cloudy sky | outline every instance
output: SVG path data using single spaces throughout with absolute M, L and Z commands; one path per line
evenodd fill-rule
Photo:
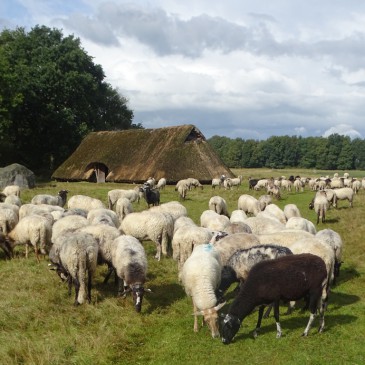
M 94 62 L 102 65 L 108 82 L 128 98 L 130 107 L 134 112 L 134 122 L 142 124 L 146 129 L 185 124 L 195 124 L 207 138 L 214 135 L 262 140 L 274 135 L 327 136 L 334 133 L 365 139 L 365 1 L 353 0 L 255 0 L 209 0 L 145 0 L 126 1 L 122 0 L 2 0 L 0 4 L 0 29 L 21 26 L 29 30 L 37 24 L 63 29 L 63 35 L 73 34 L 81 39 L 83 48 L 94 58 Z

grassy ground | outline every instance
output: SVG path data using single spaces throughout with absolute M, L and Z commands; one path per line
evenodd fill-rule
M 251 314 L 243 323 L 233 343 L 225 347 L 218 339 L 212 339 L 206 326 L 197 333 L 193 332 L 192 303 L 177 280 L 177 264 L 170 258 L 163 258 L 160 263 L 152 259 L 156 248 L 151 242 L 144 242 L 149 260 L 148 286 L 153 292 L 145 296 L 141 315 L 135 312 L 130 297 L 123 299 L 116 297 L 116 288 L 111 280 L 107 285 L 101 284 L 107 268 L 99 267 L 94 280 L 91 305 L 73 306 L 73 298 L 68 297 L 66 287 L 47 266 L 47 258 L 38 265 L 32 252 L 28 260 L 23 257 L 23 250 L 19 248 L 15 259 L 7 262 L 0 251 L 0 364 L 172 364 L 268 364 L 365 364 L 365 351 L 363 345 L 365 338 L 365 281 L 365 256 L 363 219 L 365 212 L 365 192 L 361 191 L 355 198 L 353 209 L 349 208 L 347 202 L 339 202 L 339 209 L 331 209 L 327 216 L 327 223 L 318 225 L 318 229 L 331 228 L 340 234 L 345 244 L 343 266 L 337 286 L 332 289 L 326 319 L 326 331 L 319 335 L 314 327 L 307 338 L 302 338 L 301 334 L 308 320 L 308 313 L 301 313 L 299 309 L 289 316 L 281 315 L 283 337 L 276 340 L 276 326 L 272 317 L 263 321 L 261 334 L 257 339 L 253 339 L 252 332 L 256 322 L 256 313 Z M 210 186 L 191 192 L 183 203 L 187 208 L 190 217 L 198 224 L 201 212 L 208 208 L 209 197 L 219 195 L 225 198 L 231 211 L 236 209 L 238 197 L 248 191 L 247 176 L 266 177 L 296 174 L 309 176 L 332 175 L 331 171 L 261 170 L 235 170 L 235 174 L 243 174 L 244 180 L 242 187 L 230 191 L 212 190 Z M 106 201 L 107 191 L 114 188 L 130 188 L 130 185 L 44 182 L 34 189 L 21 192 L 24 204 L 36 193 L 55 193 L 64 187 L 70 191 L 69 195 L 86 194 Z M 282 199 L 276 202 L 282 209 L 288 203 L 296 203 L 303 216 L 315 222 L 315 213 L 307 208 L 314 193 L 307 190 L 302 193 L 284 193 Z M 173 186 L 168 186 L 161 194 L 162 202 L 179 200 Z M 135 211 L 145 209 L 147 205 L 143 201 L 134 204 Z M 365 172 L 358 171 L 351 174 L 358 177 L 365 177 Z M 265 192 L 249 192 L 258 197 Z M 233 299 L 230 292 L 229 302 Z

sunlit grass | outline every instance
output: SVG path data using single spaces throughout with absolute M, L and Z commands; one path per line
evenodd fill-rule
M 205 326 L 197 333 L 193 332 L 192 304 L 177 279 L 177 264 L 170 258 L 163 258 L 160 263 L 154 260 L 155 245 L 145 241 L 149 262 L 148 280 L 146 286 L 153 292 L 146 294 L 142 308 L 142 313 L 138 314 L 134 310 L 131 297 L 124 299 L 116 298 L 116 289 L 112 279 L 105 286 L 102 282 L 107 267 L 98 267 L 92 289 L 92 304 L 73 307 L 73 298 L 68 296 L 66 286 L 49 267 L 46 259 L 37 264 L 33 252 L 26 261 L 22 248 L 18 248 L 16 258 L 8 262 L 0 251 L 0 364 L 208 364 L 335 364 L 365 364 L 365 352 L 363 348 L 365 329 L 364 305 L 365 291 L 364 268 L 365 256 L 363 219 L 365 212 L 365 194 L 363 190 L 355 198 L 354 208 L 350 209 L 347 202 L 340 202 L 339 209 L 330 209 L 327 216 L 327 224 L 318 224 L 317 229 L 332 228 L 340 234 L 345 244 L 343 269 L 337 286 L 332 289 L 326 319 L 326 330 L 322 335 L 316 332 L 317 321 L 306 339 L 300 336 L 308 320 L 308 313 L 302 313 L 299 309 L 289 316 L 282 315 L 283 338 L 276 339 L 275 321 L 272 317 L 263 321 L 261 335 L 254 340 L 252 334 L 257 314 L 253 313 L 244 322 L 234 342 L 226 347 L 217 339 L 213 340 Z M 190 217 L 198 224 L 200 215 L 208 206 L 209 197 L 219 195 L 226 199 L 230 211 L 236 209 L 238 197 L 245 192 L 258 196 L 264 193 L 248 191 L 247 176 L 264 177 L 297 174 L 309 176 L 317 176 L 331 172 L 261 170 L 239 170 L 234 172 L 244 175 L 243 186 L 229 191 L 218 189 L 214 190 L 209 186 L 189 192 L 186 200 L 182 202 L 187 208 Z M 49 182 L 22 192 L 22 201 L 27 204 L 36 193 L 54 193 L 65 188 L 70 191 L 69 196 L 83 193 L 106 201 L 107 191 L 114 188 L 133 188 L 134 185 Z M 315 213 L 307 208 L 314 193 L 307 190 L 303 193 L 284 193 L 281 201 L 274 201 L 282 208 L 289 203 L 297 204 L 303 216 L 315 222 Z M 173 185 L 161 192 L 161 201 L 179 200 Z M 133 204 L 135 210 L 146 209 L 145 201 Z M 365 176 L 359 171 L 357 177 Z M 230 292 L 229 302 L 233 299 Z

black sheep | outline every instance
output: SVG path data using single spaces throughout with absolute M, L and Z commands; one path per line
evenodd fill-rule
M 148 207 L 153 206 L 158 206 L 160 203 L 160 194 L 159 190 L 153 189 L 151 189 L 150 185 L 147 183 L 145 183 L 140 189 L 141 192 L 143 192 L 144 199 L 146 200 Z
M 256 306 L 260 306 L 256 328 L 254 332 L 255 338 L 260 327 L 264 309 L 267 304 L 274 303 L 274 314 L 277 326 L 277 337 L 281 337 L 281 329 L 279 321 L 279 300 L 287 301 L 298 300 L 304 297 L 308 296 L 309 309 L 311 313 L 308 323 L 302 336 L 307 336 L 318 308 L 320 312 L 320 323 L 319 332 L 322 332 L 324 328 L 324 310 L 326 298 L 322 298 L 323 287 L 326 283 L 327 273 L 324 261 L 316 255 L 308 254 L 299 254 L 284 256 L 273 260 L 263 261 L 253 266 L 248 275 L 247 279 L 241 287 L 239 293 L 232 303 L 227 314 L 221 319 L 220 328 L 222 343 L 229 344 L 239 329 L 242 321 L 246 317 L 254 310 Z

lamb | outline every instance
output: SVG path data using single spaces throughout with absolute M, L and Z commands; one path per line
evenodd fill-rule
M 56 196 L 45 194 L 39 194 L 34 196 L 31 201 L 31 204 L 45 204 L 54 205 L 62 207 L 64 207 L 66 203 L 67 199 L 68 190 L 60 190 Z
M 143 196 L 148 206 L 148 208 L 151 206 L 158 206 L 160 203 L 160 194 L 159 190 L 155 189 L 152 189 L 149 184 L 144 184 L 143 187 L 140 188 L 140 190 L 143 194 Z
M 135 238 L 131 236 L 123 236 L 123 235 L 116 238 L 112 247 L 112 263 L 119 280 L 119 285 L 118 294 L 124 296 L 129 292 L 132 292 L 134 305 L 137 312 L 141 312 L 142 303 L 145 290 L 144 285 L 146 280 L 148 264 L 147 263 L 147 259 L 145 251 L 141 243 Z
M 93 209 L 104 208 L 106 208 L 104 204 L 101 200 L 84 195 L 73 195 L 68 201 L 68 209 L 82 209 L 88 212 Z
M 336 279 L 339 275 L 339 273 L 342 262 L 343 242 L 340 235 L 336 232 L 331 229 L 324 229 L 322 230 L 317 232 L 315 236 L 315 238 L 328 245 L 333 249 L 335 257 L 334 269 L 334 273 L 333 284 L 337 283 L 336 282 Z
M 301 214 L 296 204 L 286 204 L 283 209 L 286 220 L 289 220 L 289 218 L 294 217 L 301 217 Z
M 14 211 L 13 209 L 7 208 L 3 208 L 1 209 L 0 210 L 0 231 L 4 233 L 6 235 L 17 225 L 19 220 L 18 216 Z
M 326 211 L 328 210 L 329 204 L 327 198 L 326 192 L 322 190 L 321 190 L 316 193 L 315 198 L 314 197 L 309 205 L 309 209 L 314 209 L 316 213 L 317 217 L 317 224 L 319 224 L 320 219 L 323 224 L 325 221 Z
M 9 241 L 12 248 L 16 245 L 22 244 L 26 244 L 26 251 L 25 255 L 28 259 L 28 245 L 32 245 L 34 248 L 36 257 L 38 262 L 40 262 L 39 256 L 39 252 L 43 255 L 47 254 L 47 250 L 51 243 L 52 225 L 47 217 L 42 216 L 38 215 L 29 215 L 19 220 L 18 224 L 8 233 L 7 238 Z
M 313 223 L 310 221 L 302 217 L 292 217 L 290 218 L 289 218 L 286 224 L 286 228 L 289 229 L 303 230 L 308 232 L 314 235 L 317 232 L 315 227 Z
M 19 186 L 17 185 L 9 185 L 5 187 L 2 192 L 5 196 L 15 195 L 19 197 L 20 197 L 20 191 L 21 191 Z
M 156 245 L 156 253 L 155 258 L 160 261 L 162 252 L 163 256 L 168 254 L 169 246 L 173 233 L 173 220 L 168 218 L 165 214 L 159 212 L 145 211 L 141 212 L 134 212 L 127 215 L 123 220 L 119 228 L 122 233 L 133 236 L 141 241 L 146 240 L 152 240 Z
M 206 210 L 204 211 L 203 211 L 200 217 L 200 222 L 202 227 L 208 228 L 213 231 L 224 231 L 226 227 L 230 224 L 230 221 L 228 217 L 224 215 L 221 215 L 211 210 Z
M 112 210 L 114 206 L 118 199 L 123 197 L 129 199 L 132 203 L 136 201 L 139 202 L 140 198 L 140 191 L 138 186 L 138 191 L 134 189 L 124 190 L 126 189 L 115 189 L 108 191 L 107 195 L 108 203 L 108 208 Z
M 343 187 L 345 188 L 335 189 L 333 190 L 335 194 L 334 200 L 333 202 L 333 206 L 337 208 L 337 204 L 338 200 L 348 200 L 349 202 L 350 207 L 353 207 L 353 203 L 354 193 L 353 189 L 349 187 Z
M 217 289 L 221 279 L 221 270 L 222 268 L 219 255 L 212 245 L 208 244 L 203 244 L 195 247 L 190 257 L 185 262 L 182 269 L 181 280 L 187 295 L 192 297 L 194 314 L 194 332 L 198 332 L 198 315 L 203 315 L 204 321 L 210 329 L 212 337 L 214 338 L 219 336 L 218 325 L 218 311 L 225 303 L 217 304 L 217 298 L 214 291 Z
M 128 198 L 122 197 L 118 199 L 115 206 L 115 211 L 119 220 L 119 222 L 121 222 L 127 214 L 134 212 L 133 207 L 131 202 Z
M 103 208 L 99 208 L 97 209 L 93 209 L 88 212 L 87 219 L 90 225 L 91 224 L 107 224 L 114 227 L 119 227 L 120 223 L 117 214 L 113 211 L 109 209 Z
M 167 183 L 166 178 L 160 178 L 157 183 L 156 188 L 156 189 L 161 190 L 165 189 L 165 187 Z
M 320 318 L 319 332 L 324 331 L 324 305 L 327 298 L 322 296 L 323 288 L 326 284 L 326 269 L 323 260 L 317 256 L 309 254 L 301 254 L 299 255 L 288 255 L 272 260 L 263 261 L 257 264 L 251 269 L 245 282 L 241 285 L 239 293 L 232 303 L 227 314 L 221 319 L 221 339 L 224 344 L 229 344 L 239 329 L 242 321 L 254 310 L 256 306 L 260 306 L 256 328 L 253 335 L 256 337 L 260 328 L 265 305 L 274 302 L 274 312 L 277 329 L 277 338 L 281 337 L 282 333 L 279 318 L 279 300 L 296 300 L 308 296 L 309 300 L 310 318 L 302 336 L 307 336 L 314 320 L 317 310 L 319 310 Z
M 219 196 L 214 196 L 210 198 L 209 203 L 209 209 L 221 215 L 225 215 L 225 216 L 229 217 L 229 215 L 226 200 L 223 198 Z
M 292 254 L 292 251 L 288 248 L 277 245 L 258 245 L 245 249 L 241 249 L 233 253 L 222 270 L 221 281 L 219 288 L 219 293 L 223 294 L 233 282 L 245 281 L 250 270 L 255 264 L 264 260 L 270 260 L 279 257 Z
M 252 214 L 255 216 L 261 211 L 259 202 L 256 198 L 252 196 L 247 194 L 244 194 L 239 197 L 238 202 L 238 209 L 242 210 L 247 214 Z
M 184 264 L 187 259 L 191 254 L 195 246 L 207 243 L 210 241 L 213 235 L 212 231 L 208 229 L 203 227 L 199 227 L 195 225 L 186 224 L 175 231 L 172 239 L 172 243 L 173 259 L 178 262 L 178 270 L 181 274 L 181 270 Z
M 79 305 L 84 303 L 86 299 L 91 303 L 91 292 L 92 280 L 97 266 L 98 246 L 96 239 L 90 234 L 83 232 L 69 232 L 64 235 L 57 238 L 50 251 L 50 259 L 54 268 L 60 277 L 68 282 L 69 296 L 71 293 L 72 282 L 75 286 L 75 298 L 74 305 Z

